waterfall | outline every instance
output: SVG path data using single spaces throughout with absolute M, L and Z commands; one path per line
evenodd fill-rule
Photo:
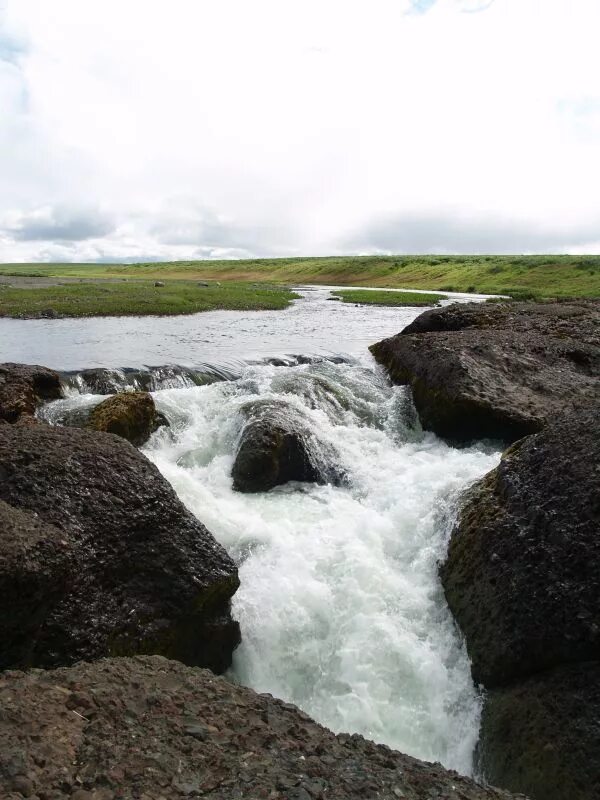
M 155 401 L 171 422 L 171 428 L 156 433 L 145 450 L 188 506 L 224 544 L 240 566 L 241 586 L 234 599 L 233 611 L 242 626 L 243 643 L 236 652 L 231 676 L 237 681 L 292 702 L 335 731 L 357 732 L 409 754 L 469 773 L 478 731 L 480 702 L 470 677 L 468 657 L 444 600 L 436 568 L 445 551 L 454 505 L 458 492 L 498 464 L 498 451 L 485 445 L 455 449 L 420 429 L 407 389 L 391 386 L 373 364 L 323 362 L 294 366 L 250 365 L 236 380 L 156 392 Z M 287 403 L 340 458 L 339 468 L 349 477 L 342 487 L 290 484 L 256 496 L 233 492 L 230 472 L 248 403 Z

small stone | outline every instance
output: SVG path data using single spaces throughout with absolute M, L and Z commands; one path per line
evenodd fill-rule
M 198 724 L 189 724 L 184 727 L 184 733 L 197 739 L 201 741 L 205 741 L 207 739 L 209 732 L 205 726 Z
M 12 787 L 14 791 L 19 793 L 25 797 L 31 797 L 34 793 L 34 786 L 33 782 L 29 777 L 22 775 L 17 775 L 12 782 Z

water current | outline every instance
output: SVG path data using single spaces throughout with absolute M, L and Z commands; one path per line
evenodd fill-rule
M 0 321 L 0 359 L 43 364 L 63 370 L 70 397 L 46 408 L 45 418 L 56 422 L 71 408 L 99 401 L 80 370 L 100 366 L 114 370 L 107 376 L 116 389 L 138 385 L 153 390 L 156 403 L 172 424 L 154 434 L 144 451 L 174 487 L 181 499 L 224 545 L 239 565 L 241 586 L 233 600 L 233 613 L 241 623 L 243 641 L 235 654 L 231 678 L 294 703 L 332 730 L 356 732 L 412 755 L 470 773 L 479 724 L 480 700 L 471 680 L 467 654 L 447 607 L 437 575 L 438 561 L 443 559 L 458 493 L 497 464 L 499 449 L 487 444 L 458 449 L 421 430 L 407 388 L 393 387 L 368 354 L 367 345 L 402 329 L 419 310 L 345 306 L 328 301 L 327 289 L 303 291 L 303 298 L 285 312 L 216 312 L 173 319 L 136 319 Z M 248 405 L 275 401 L 302 420 L 336 458 L 347 479 L 343 486 L 290 484 L 253 496 L 232 491 L 231 469 Z

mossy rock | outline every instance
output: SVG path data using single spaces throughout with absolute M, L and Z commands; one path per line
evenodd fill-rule
M 146 443 L 152 433 L 161 425 L 167 424 L 165 418 L 157 412 L 152 396 L 144 392 L 132 392 L 119 394 L 109 398 L 101 403 L 93 409 L 88 420 L 87 427 L 97 431 L 112 433 L 122 437 L 138 447 Z

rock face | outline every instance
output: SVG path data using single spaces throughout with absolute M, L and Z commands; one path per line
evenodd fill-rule
M 239 583 L 235 565 L 202 524 L 188 512 L 155 467 L 131 445 L 118 437 L 76 429 L 52 428 L 41 424 L 29 427 L 0 425 L 0 499 L 22 512 L 16 514 L 3 540 L 6 585 L 31 578 L 27 591 L 41 600 L 30 625 L 37 631 L 26 649 L 17 639 L 2 643 L 2 666 L 55 666 L 108 655 L 159 653 L 221 672 L 229 666 L 233 649 L 239 641 L 239 627 L 230 617 L 229 602 Z M 11 618 L 13 599 L 4 592 L 0 597 L 0 616 Z M 62 563 L 57 542 L 63 541 L 75 567 Z M 18 563 L 18 549 L 31 554 L 31 564 L 22 568 Z M 47 565 L 43 563 L 45 553 L 50 557 Z
M 113 433 L 127 440 L 137 446 L 143 445 L 160 425 L 164 425 L 166 421 L 162 415 L 157 412 L 152 396 L 144 392 L 128 392 L 109 397 L 92 409 L 86 426 L 97 431 Z
M 452 536 L 447 559 L 440 572 L 449 606 L 466 636 L 475 680 L 489 687 L 503 685 L 548 668 L 570 661 L 600 660 L 600 442 L 600 410 L 594 409 L 565 415 L 541 433 L 520 441 L 506 452 L 498 468 L 487 475 L 473 490 Z
M 74 548 L 69 534 L 41 521 L 35 514 L 19 510 L 0 501 L 0 601 L 2 612 L 0 616 L 0 665 L 30 663 L 34 643 L 45 620 L 63 595 L 70 590 L 74 580 L 75 570 Z
M 448 439 L 462 441 L 488 437 L 511 441 L 538 431 L 560 411 L 600 402 L 600 301 L 575 303 L 521 304 L 460 304 L 425 312 L 399 334 L 379 342 L 370 348 L 376 360 L 385 366 L 394 382 L 410 385 L 423 426 Z
M 490 781 L 527 793 L 537 800 L 561 800 L 566 797 L 590 800 L 598 796 L 600 773 L 600 542 L 600 408 L 591 408 L 562 415 L 538 434 L 519 441 L 504 454 L 501 464 L 471 490 L 451 538 L 448 557 L 440 572 L 448 603 L 465 635 L 475 680 L 490 688 L 481 727 L 481 765 Z
M 519 792 L 525 784 L 531 797 L 543 800 L 588 800 L 600 797 L 600 666 L 597 661 L 566 666 L 538 675 L 523 683 L 490 692 L 487 697 L 482 720 L 483 739 L 480 744 L 479 763 L 488 780 Z
M 10 423 L 16 422 L 23 417 L 33 417 L 38 406 L 42 401 L 62 398 L 62 392 L 59 375 L 54 371 L 44 367 L 9 363 L 0 364 L 0 419 Z
M 269 798 L 273 800 L 348 800 L 369 798 L 419 800 L 508 800 L 513 795 L 491 788 L 485 788 L 438 765 L 426 764 L 356 736 L 334 735 L 291 706 L 206 673 L 156 656 L 104 660 L 49 672 L 7 673 L 0 677 L 0 791 L 3 797 L 42 796 L 52 800 L 67 796 L 80 800 L 107 800 L 118 797 L 157 798 L 203 797 L 209 800 L 232 800 L 236 798 Z
M 291 481 L 338 484 L 343 481 L 343 473 L 336 465 L 337 456 L 330 447 L 318 441 L 306 422 L 294 408 L 283 402 L 274 402 L 249 404 L 244 410 L 249 419 L 242 431 L 238 449 L 232 471 L 234 489 L 243 492 L 261 492 Z

